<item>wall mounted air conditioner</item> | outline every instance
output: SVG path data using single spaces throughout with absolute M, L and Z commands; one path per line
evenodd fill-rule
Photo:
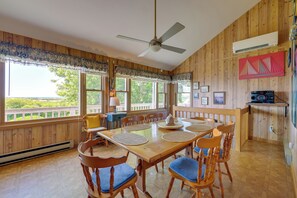
M 235 53 L 236 54 L 254 50 L 275 46 L 278 44 L 278 31 L 262 35 L 255 37 L 239 41 L 233 43 L 233 53 Z

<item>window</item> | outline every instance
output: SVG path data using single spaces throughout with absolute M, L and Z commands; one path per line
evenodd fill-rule
M 87 111 L 88 115 L 90 113 L 101 113 L 102 111 L 102 79 L 101 75 L 95 74 L 91 74 L 87 73 L 86 76 L 86 97 Z
M 155 82 L 145 81 L 135 80 L 131 80 L 131 111 L 144 110 L 152 109 L 156 109 L 156 84 Z
M 119 98 L 120 102 L 120 106 L 117 107 L 117 110 L 120 111 L 127 111 L 128 102 L 127 104 L 128 98 L 128 79 L 124 78 L 116 78 L 116 96 Z
M 166 106 L 166 98 L 167 88 L 167 84 L 163 82 L 158 82 L 158 108 L 165 108 Z
M 10 61 L 6 61 L 5 66 L 5 121 L 14 121 L 29 120 L 51 118 L 55 118 L 71 116 L 75 116 L 80 114 L 79 105 L 79 71 L 66 69 L 62 68 L 37 66 L 33 64 L 27 65 L 29 64 L 24 65 L 21 63 L 14 63 Z
M 191 81 L 182 81 L 177 83 L 177 106 L 184 106 L 188 107 L 191 106 Z

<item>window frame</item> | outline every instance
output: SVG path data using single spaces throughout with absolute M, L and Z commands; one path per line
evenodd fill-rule
M 82 113 L 81 112 L 81 116 L 83 116 L 87 114 L 92 114 L 103 113 L 105 112 L 104 107 L 104 101 L 105 99 L 103 95 L 104 93 L 104 78 L 101 74 L 89 73 L 84 73 L 80 72 L 81 74 L 85 76 L 85 83 L 84 92 L 83 90 L 85 97 L 84 95 L 85 100 L 85 104 L 84 107 L 81 107 L 84 109 L 84 113 Z M 101 93 L 101 112 L 94 112 L 88 113 L 87 110 L 87 105 L 88 107 L 87 100 L 87 96 L 88 92 L 97 92 Z M 101 85 L 100 89 L 88 89 L 87 86 L 87 76 L 88 74 L 92 75 L 96 75 L 100 76 Z M 80 111 L 82 112 L 82 110 Z
M 159 98 L 158 83 L 160 83 L 157 81 L 149 81 L 155 83 L 155 92 L 156 108 L 152 109 L 142 110 L 131 110 L 131 96 L 132 92 L 131 90 L 132 80 L 139 80 L 137 79 L 132 79 L 128 77 L 120 76 L 115 76 L 115 78 L 125 78 L 126 80 L 126 91 L 119 90 L 118 92 L 115 88 L 115 93 L 120 92 L 124 93 L 123 92 L 127 93 L 127 106 L 126 109 L 128 110 L 123 112 L 133 113 L 135 112 L 150 111 L 163 110 L 167 109 L 168 105 L 168 97 L 169 83 L 164 82 L 160 82 L 161 83 L 164 83 L 164 100 L 165 100 L 164 104 L 164 108 L 159 108 L 158 100 Z M 116 83 L 116 80 L 115 81 Z
M 66 121 L 66 122 L 71 120 L 80 118 L 82 114 L 83 110 L 81 105 L 82 101 L 81 102 L 82 94 L 82 89 L 81 89 L 83 81 L 82 80 L 81 72 L 80 70 L 78 74 L 79 78 L 79 83 L 78 88 L 79 92 L 78 95 L 79 103 L 77 106 L 79 110 L 79 114 L 77 115 L 72 116 L 68 116 L 52 118 L 35 119 L 25 120 L 17 120 L 7 121 L 5 120 L 6 108 L 5 110 L 6 97 L 5 93 L 6 89 L 6 77 L 5 72 L 6 72 L 5 68 L 5 64 L 7 64 L 3 61 L 0 61 L 0 76 L 2 81 L 0 81 L 1 82 L 0 87 L 0 116 L 1 114 L 0 125 L 3 126 L 15 126 L 31 124 L 38 123 L 38 124 L 55 122 Z
M 189 95 L 190 99 L 189 107 L 192 107 L 192 95 L 193 91 L 192 88 L 193 90 L 192 82 L 191 80 L 187 80 L 190 84 L 190 90 L 191 91 L 187 92 L 182 91 L 184 92 L 179 92 L 178 87 L 178 83 L 179 83 L 178 81 L 175 85 L 175 105 L 178 106 L 178 94 L 182 94 L 184 93 L 188 94 L 189 92 L 190 96 Z

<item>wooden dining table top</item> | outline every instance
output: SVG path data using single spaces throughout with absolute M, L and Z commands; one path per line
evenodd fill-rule
M 183 125 L 183 127 L 179 129 L 173 130 L 165 129 L 158 126 L 158 123 L 165 121 L 161 121 L 153 123 L 140 124 L 143 125 L 149 125 L 146 129 L 142 129 L 133 131 L 129 131 L 128 133 L 132 133 L 144 136 L 148 139 L 148 142 L 140 145 L 131 146 L 122 144 L 116 141 L 112 138 L 115 134 L 126 133 L 128 132 L 124 128 L 120 128 L 98 132 L 98 135 L 136 155 L 138 157 L 144 160 L 149 163 L 151 163 L 165 156 L 181 149 L 187 146 L 199 138 L 211 132 L 213 127 L 211 125 L 209 130 L 199 132 L 195 132 L 189 131 L 186 128 L 189 126 L 198 124 L 201 125 L 200 123 L 194 122 L 196 121 L 191 122 L 187 119 L 186 121 L 180 121 Z M 173 132 L 175 131 L 181 131 L 194 133 L 196 136 L 192 139 L 188 141 L 184 142 L 170 142 L 163 139 L 162 136 L 167 133 Z M 205 123 L 202 125 L 208 125 Z M 146 127 L 141 127 L 144 128 Z

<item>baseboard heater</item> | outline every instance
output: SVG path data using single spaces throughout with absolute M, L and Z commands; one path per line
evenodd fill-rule
M 2 166 L 13 163 L 29 159 L 37 157 L 46 155 L 52 153 L 60 151 L 67 150 L 73 148 L 74 144 L 73 140 L 69 140 L 69 141 L 62 142 L 45 146 L 20 151 L 12 153 L 5 154 L 0 156 L 0 166 Z

